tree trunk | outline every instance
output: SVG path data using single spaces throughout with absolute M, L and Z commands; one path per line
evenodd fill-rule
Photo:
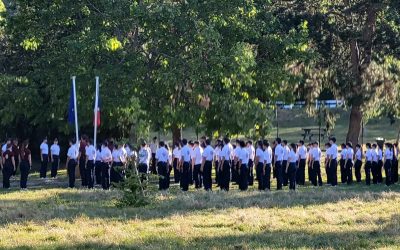
M 175 145 L 175 143 L 180 142 L 182 139 L 182 135 L 181 130 L 177 125 L 173 125 L 172 128 L 172 137 L 173 145 Z
M 359 143 L 359 138 L 362 127 L 362 114 L 361 107 L 357 105 L 353 105 L 351 109 L 349 124 L 349 127 L 346 139 L 346 142 L 352 142 L 354 146 Z

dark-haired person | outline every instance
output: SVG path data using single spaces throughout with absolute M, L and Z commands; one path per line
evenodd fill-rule
M 321 155 L 321 151 L 319 147 L 319 143 L 318 142 L 314 142 L 313 144 L 313 148 L 310 150 L 311 162 L 312 166 L 313 178 L 312 184 L 315 186 L 319 185 L 320 186 L 324 185 L 323 184 L 321 173 L 320 163 Z
M 193 175 L 195 186 L 196 189 L 202 188 L 203 184 L 203 176 L 201 172 L 202 156 L 203 150 L 199 142 L 200 141 L 195 141 L 194 144 L 194 155 L 192 163 Z
M 239 162 L 239 154 L 241 150 L 240 144 L 241 140 L 237 139 L 233 150 L 233 163 L 231 166 L 231 179 L 232 183 L 240 184 L 239 183 L 239 171 L 240 167 Z
M 53 144 L 50 148 L 50 160 L 52 164 L 51 171 L 51 178 L 56 178 L 57 176 L 59 165 L 60 157 L 59 159 L 60 151 L 60 147 L 58 144 L 58 140 L 56 137 L 53 142 Z
M 174 144 L 174 148 L 172 154 L 173 158 L 173 162 L 174 178 L 175 183 L 179 183 L 180 181 L 180 168 L 181 160 L 180 162 L 181 156 L 181 149 L 179 141 Z
M 366 185 L 368 185 L 368 187 L 371 183 L 371 173 L 372 165 L 373 155 L 372 153 L 371 144 L 369 143 L 366 144 L 365 161 L 365 169 L 366 181 Z
M 331 181 L 331 185 L 333 186 L 337 186 L 338 183 L 337 178 L 337 169 L 338 161 L 337 163 L 338 151 L 338 147 L 336 144 L 336 139 L 335 137 L 331 137 L 329 142 L 330 144 L 330 152 L 331 158 L 329 164 L 330 173 Z
M 303 140 L 300 140 L 298 144 L 298 158 L 299 156 L 298 163 L 298 168 L 296 174 L 296 181 L 298 185 L 305 185 L 305 171 L 307 156 L 307 149 L 305 145 Z
M 340 161 L 340 165 L 341 183 L 343 184 L 347 182 L 347 176 L 345 162 L 346 164 L 346 154 L 347 156 L 346 148 L 346 144 L 342 143 L 344 144 L 341 144 Z
M 310 154 L 313 148 L 313 144 L 311 143 L 310 142 L 307 146 L 307 156 L 308 154 L 307 161 L 308 178 L 308 179 L 311 184 L 314 177 L 313 176 L 314 172 L 313 171 L 311 159 L 311 155 Z
M 7 145 L 6 150 L 3 154 L 3 159 L 2 163 L 3 169 L 2 168 L 3 178 L 3 188 L 7 189 L 10 188 L 10 179 L 12 175 L 16 168 L 15 164 L 15 160 L 14 156 L 12 152 L 12 143 L 11 143 Z
M 273 151 L 267 139 L 263 141 L 264 153 L 264 162 L 263 177 L 264 177 L 263 181 L 264 185 L 263 183 L 264 190 L 268 190 L 268 192 L 271 188 L 271 173 L 273 157 Z
M 108 142 L 106 141 L 105 141 L 102 146 L 101 150 L 102 170 L 101 177 L 102 175 L 102 187 L 104 190 L 108 190 L 110 187 L 111 182 L 110 177 L 110 172 L 113 159 L 112 153 L 108 146 Z
M 393 145 L 393 153 L 392 170 L 392 183 L 397 183 L 399 179 L 398 166 L 399 163 L 398 162 L 399 152 L 398 145 L 399 144 L 395 143 Z
M 75 139 L 71 139 L 69 142 L 69 148 L 67 154 L 67 161 L 66 163 L 68 172 L 69 182 L 69 188 L 74 188 L 75 186 L 75 170 L 78 163 L 79 150 L 79 146 L 80 145 L 76 144 Z
M 257 148 L 255 154 L 255 158 L 256 174 L 256 178 L 258 181 L 258 191 L 265 190 L 264 175 L 265 160 L 264 151 L 264 146 L 262 141 L 258 141 L 257 144 Z
M 96 147 L 96 153 L 95 170 L 95 177 L 96 185 L 101 185 L 102 183 L 102 168 L 101 151 L 102 146 L 99 142 Z
M 249 186 L 253 186 L 254 182 L 254 163 L 255 153 L 255 149 L 251 140 L 250 140 L 248 141 L 247 142 L 247 149 L 249 153 L 250 159 L 249 158 L 248 169 L 248 176 Z
M 168 150 L 165 147 L 165 143 L 162 141 L 159 142 L 159 147 L 156 152 L 156 156 L 155 156 L 158 169 L 159 179 L 159 190 L 164 191 L 168 189 L 168 184 L 169 180 L 166 178 L 169 178 L 168 172 L 169 172 L 168 166 L 169 154 Z
M 86 135 L 82 135 L 79 145 L 79 153 L 78 160 L 79 172 L 81 180 L 81 183 L 83 187 L 87 187 L 88 185 L 88 184 L 85 173 L 86 171 L 86 154 L 85 150 L 87 145 L 87 137 Z
M 282 145 L 281 144 L 282 142 L 280 138 L 277 138 L 276 141 L 275 154 L 274 161 L 275 171 L 277 182 L 277 190 L 281 190 L 282 189 L 283 181 L 283 167 L 285 167 L 281 164 L 283 163 L 284 149 Z
M 138 170 L 140 177 L 141 182 L 146 181 L 147 179 L 147 175 L 149 172 L 149 166 L 151 158 L 151 152 L 148 148 L 146 142 L 142 142 L 138 155 Z
M 332 157 L 331 146 L 332 145 L 328 142 L 329 143 L 325 143 L 325 149 L 326 153 L 325 162 L 325 168 L 327 179 L 327 184 L 331 184 L 331 174 L 330 165 Z
M 289 181 L 289 189 L 291 190 L 295 190 L 296 188 L 296 178 L 297 162 L 298 158 L 297 153 L 297 149 L 296 144 L 292 143 L 291 145 L 290 143 L 290 150 L 287 163 L 285 167 L 285 172 L 287 173 Z
M 211 140 L 206 138 L 204 142 L 206 147 L 204 149 L 202 155 L 202 160 L 201 171 L 203 174 L 203 180 L 204 188 L 207 192 L 212 190 L 212 164 L 214 157 L 214 150 L 212 146 L 211 145 Z
M 218 139 L 216 145 L 215 144 L 214 155 L 214 159 L 215 177 L 215 181 L 218 188 L 220 185 L 220 176 L 221 174 L 219 170 L 220 155 L 222 148 L 222 141 Z
M 183 139 L 182 142 L 183 146 L 181 150 L 181 162 L 182 160 L 181 169 L 181 173 L 180 186 L 183 192 L 184 191 L 188 191 L 189 185 L 190 170 L 191 166 L 190 167 L 191 155 L 191 150 L 189 146 L 188 145 L 187 139 Z
M 44 138 L 44 139 L 40 146 L 40 157 L 41 161 L 40 176 L 42 179 L 46 178 L 47 172 L 47 168 L 49 157 L 49 148 L 47 142 L 47 138 Z
M 357 144 L 356 147 L 355 160 L 354 167 L 355 171 L 355 175 L 357 183 L 361 183 L 361 175 L 362 159 L 363 155 L 362 154 L 362 149 L 360 144 Z
M 382 170 L 384 166 L 383 157 L 383 151 L 382 147 L 378 145 L 377 149 L 378 153 L 378 164 L 377 173 L 378 183 L 383 183 L 383 181 Z
M 232 158 L 233 152 L 233 148 L 230 142 L 230 138 L 224 138 L 223 141 L 224 145 L 221 152 L 220 157 L 221 155 L 221 160 L 219 164 L 221 182 L 220 189 L 225 191 L 229 191 L 230 175 Z
M 15 167 L 16 167 L 14 171 L 13 170 L 13 175 L 11 176 L 15 177 L 17 171 L 20 164 L 19 156 L 20 152 L 19 146 L 18 143 L 18 138 L 17 140 L 16 138 L 12 140 L 12 150 L 13 154 L 15 157 L 14 156 L 15 162 Z
M 377 184 L 378 182 L 378 160 L 379 162 L 378 155 L 377 144 L 373 144 L 372 147 L 371 153 L 372 157 L 372 168 L 371 170 L 373 178 L 373 184 Z
M 246 191 L 248 188 L 248 183 L 249 185 L 248 178 L 248 165 L 250 157 L 248 149 L 246 148 L 246 144 L 244 141 L 240 141 L 239 146 L 240 146 L 240 150 L 238 152 L 238 157 L 239 165 L 240 167 L 238 172 L 239 176 L 239 189 L 242 191 Z
M 21 161 L 20 168 L 20 176 L 21 174 L 20 181 L 20 188 L 24 190 L 25 189 L 27 188 L 27 183 L 29 172 L 31 168 L 32 165 L 31 152 L 28 147 L 29 147 L 29 142 L 30 141 L 26 140 L 21 145 L 19 153 L 20 163 Z
M 392 179 L 391 181 L 392 175 L 391 171 L 392 169 L 392 165 L 393 155 L 392 144 L 388 143 L 386 143 L 386 149 L 384 155 L 384 166 L 386 178 L 386 186 L 390 186 L 392 183 Z
M 282 143 L 282 145 L 284 149 L 283 159 L 282 164 L 283 168 L 282 172 L 283 180 L 283 186 L 288 186 L 288 175 L 285 170 L 286 170 L 286 168 L 290 151 L 287 140 L 283 140 Z
M 353 170 L 352 172 L 353 166 L 354 152 L 353 147 L 351 142 L 348 142 L 346 145 L 346 158 L 345 162 L 346 174 L 347 183 L 348 185 L 352 184 L 353 180 Z
M 87 145 L 85 150 L 86 156 L 86 163 L 85 176 L 88 186 L 89 190 L 90 189 L 94 187 L 95 177 L 95 166 L 96 152 L 96 148 L 94 147 L 92 139 L 88 139 L 90 140 L 87 140 Z
M 157 137 L 154 137 L 152 142 L 149 146 L 151 153 L 151 157 L 150 170 L 152 174 L 157 174 L 156 157 L 155 159 L 157 148 L 158 150 Z

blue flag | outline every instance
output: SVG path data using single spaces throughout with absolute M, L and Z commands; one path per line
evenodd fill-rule
M 75 112 L 74 101 L 74 97 L 73 86 L 71 86 L 71 92 L 69 104 L 68 113 L 68 123 L 73 124 L 75 123 Z

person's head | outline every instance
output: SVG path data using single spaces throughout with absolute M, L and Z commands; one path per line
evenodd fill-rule
M 346 144 L 344 143 L 342 143 L 341 146 L 342 149 L 346 148 Z
M 76 143 L 76 139 L 75 138 L 71 138 L 69 141 L 69 145 L 71 146 L 75 144 Z
M 330 140 L 330 142 L 331 144 L 335 144 L 336 142 L 336 138 L 335 137 L 331 137 Z
M 352 144 L 353 143 L 349 142 L 346 144 L 346 148 L 353 148 Z
M 223 144 L 222 140 L 218 139 L 216 142 L 216 146 L 219 147 L 221 147 Z
M 277 139 L 275 140 L 277 144 L 281 144 L 282 142 L 281 138 L 277 137 L 279 138 L 275 138 Z
M 246 147 L 246 143 L 242 140 L 240 140 L 239 143 L 240 147 L 242 148 Z
M 247 146 L 252 146 L 253 144 L 254 143 L 250 140 L 247 141 Z
M 325 148 L 327 149 L 331 147 L 331 144 L 329 143 L 325 143 Z
M 167 143 L 166 142 L 164 146 L 169 152 L 169 147 Z
M 299 146 L 303 146 L 304 144 L 304 140 L 299 140 Z
M 157 137 L 153 137 L 153 142 L 155 143 L 157 141 Z
M 12 143 L 15 145 L 18 145 L 18 139 L 16 138 L 14 138 Z
M 195 141 L 194 143 L 195 147 L 199 147 L 200 144 L 199 141 Z
M 386 148 L 391 149 L 392 145 L 389 143 L 385 143 Z
M 142 142 L 141 147 L 141 148 L 145 148 L 146 147 L 146 143 L 144 142 Z
M 319 148 L 319 144 L 316 140 L 313 144 L 313 146 L 317 148 L 318 146 Z
M 376 149 L 377 148 L 377 144 L 374 143 L 372 146 L 373 149 Z
M 23 144 L 22 148 L 28 148 L 29 144 L 29 140 L 28 139 L 24 141 L 23 140 Z
M 194 143 L 191 139 L 188 143 L 190 147 L 194 147 Z
M 357 144 L 356 147 L 356 149 L 361 149 L 361 145 L 359 144 Z
M 53 142 L 53 143 L 57 145 L 58 143 L 58 138 L 55 138 Z
M 108 147 L 109 144 L 107 140 L 106 139 L 103 143 L 103 147 Z
M 164 141 L 160 141 L 159 143 L 159 147 L 164 147 L 165 145 Z
M 257 140 L 257 147 L 261 149 L 263 149 L 263 143 L 260 139 L 258 142 Z
M 369 150 L 371 147 L 371 143 L 367 143 L 366 146 Z
M 263 145 L 265 149 L 269 147 L 270 145 L 268 140 L 264 140 L 263 143 Z
M 96 145 L 96 149 L 99 151 L 101 151 L 102 145 L 103 144 L 99 143 Z
M 175 142 L 174 144 L 174 148 L 180 148 L 180 143 L 179 142 Z
M 47 138 L 46 136 L 43 140 L 43 143 L 47 143 Z M 11 143 L 11 139 L 10 139 L 7 141 Z
M 288 146 L 296 153 L 297 151 L 297 147 L 295 143 L 292 143 Z
M 288 143 L 287 140 L 283 140 L 282 143 L 285 147 Z
M 182 143 L 184 146 L 187 145 L 188 141 L 187 143 L 187 139 L 183 138 L 182 141 Z
M 210 139 L 207 139 L 206 138 L 205 143 L 207 146 L 211 145 L 211 140 Z
M 227 137 L 226 136 L 223 140 L 225 145 L 230 143 L 230 139 Z

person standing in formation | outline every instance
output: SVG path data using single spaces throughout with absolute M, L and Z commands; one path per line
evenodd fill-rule
M 264 190 L 268 190 L 268 191 L 272 188 L 270 187 L 271 179 L 271 172 L 273 155 L 273 151 L 267 139 L 263 141 L 264 153 L 264 165 L 263 174 L 264 178 L 263 183 Z
M 318 142 L 314 142 L 313 145 L 313 147 L 310 152 L 311 161 L 312 169 L 312 174 L 313 178 L 312 183 L 314 186 L 318 186 L 316 185 L 322 186 L 323 184 L 321 173 L 321 167 L 320 163 L 321 155 L 321 151 L 319 147 L 319 143 Z
M 14 156 L 15 160 L 15 167 L 16 167 L 14 171 L 13 170 L 13 175 L 11 176 L 15 177 L 19 166 L 20 166 L 20 161 L 19 157 L 20 153 L 19 151 L 20 151 L 18 143 L 18 138 L 17 140 L 16 138 L 12 140 L 12 152 Z
M 145 141 L 143 141 L 140 148 L 138 156 L 139 160 L 138 170 L 140 177 L 141 182 L 146 181 L 147 181 L 147 175 L 149 172 L 149 166 L 151 157 L 151 153 L 148 149 L 147 145 Z
M 277 182 L 277 190 L 282 190 L 283 180 L 283 162 L 284 152 L 284 148 L 281 144 L 282 142 L 280 138 L 277 138 L 276 140 L 275 153 L 275 157 L 274 161 L 275 171 Z
M 347 153 L 346 150 L 346 144 L 342 143 L 344 144 L 341 144 L 341 148 L 340 157 L 341 155 L 340 162 L 340 167 L 341 179 L 341 183 L 343 184 L 347 182 L 347 178 L 346 167 L 345 165 Z
M 57 176 L 59 165 L 60 157 L 59 159 L 60 151 L 60 147 L 58 144 L 58 140 L 56 137 L 53 142 L 53 144 L 50 148 L 50 160 L 52 164 L 51 171 L 51 178 L 56 178 Z
M 195 150 L 194 152 L 195 146 L 193 141 L 189 141 L 188 144 L 189 144 L 190 152 L 190 163 L 189 180 L 189 185 L 193 185 L 194 183 L 194 167 L 193 167 L 195 156 Z
M 66 162 L 68 174 L 69 182 L 69 188 L 74 188 L 75 186 L 75 170 L 78 163 L 79 151 L 79 146 L 76 142 L 75 139 L 71 139 L 69 142 L 69 146 L 70 146 L 67 153 L 67 162 Z
M 95 177 L 96 185 L 102 185 L 102 167 L 101 150 L 102 146 L 101 144 L 97 144 L 96 149 L 96 153 L 95 170 Z
M 48 158 L 49 152 L 49 148 L 47 142 L 47 138 L 44 138 L 44 139 L 40 146 L 40 157 L 41 161 L 40 176 L 41 179 L 45 179 L 47 174 L 47 168 L 49 157 Z
M 379 163 L 378 155 L 377 144 L 373 144 L 372 147 L 372 152 L 371 150 L 372 158 L 372 168 L 373 184 L 378 184 L 378 173 Z
M 331 184 L 330 164 L 332 157 L 331 148 L 331 144 L 329 142 L 325 144 L 325 150 L 326 154 L 325 161 L 325 167 L 327 179 L 327 183 L 328 185 Z
M 168 175 L 168 161 L 169 153 L 167 149 L 165 148 L 165 144 L 162 140 L 159 143 L 159 148 L 157 149 L 155 159 L 156 157 L 156 164 L 158 168 L 159 180 L 159 190 L 166 191 L 168 188 L 168 179 L 167 181 Z
M 79 145 L 79 149 L 78 164 L 81 181 L 83 187 L 87 187 L 88 185 L 85 174 L 86 168 L 86 154 L 85 150 L 87 145 L 87 139 L 86 135 L 83 135 L 81 138 Z
M 399 165 L 398 160 L 399 152 L 398 145 L 399 144 L 395 143 L 393 145 L 393 153 L 392 170 L 392 181 L 393 183 L 397 183 L 399 179 L 399 175 L 398 170 L 399 172 L 398 163 Z
M 95 168 L 96 152 L 96 148 L 94 147 L 92 139 L 88 139 L 90 140 L 87 140 L 87 145 L 85 149 L 86 155 L 86 163 L 85 174 L 85 178 L 87 182 L 88 188 L 90 189 L 94 187 L 95 177 Z
M 393 152 L 392 148 L 392 144 L 388 143 L 385 144 L 386 148 L 384 156 L 384 166 L 386 178 L 386 186 L 390 186 L 392 183 L 392 179 L 391 181 L 392 174 L 391 172 L 392 168 Z
M 348 185 L 352 184 L 353 180 L 353 170 L 352 172 L 353 166 L 354 152 L 353 147 L 351 142 L 348 142 L 346 145 L 346 159 L 345 163 L 346 175 L 347 183 Z
M 357 183 L 361 183 L 361 176 L 362 158 L 363 158 L 362 149 L 360 144 L 357 144 L 356 147 L 355 160 L 354 167 L 355 171 L 355 175 Z
M 305 145 L 303 140 L 300 140 L 298 144 L 298 157 L 299 155 L 298 162 L 297 179 L 296 181 L 298 185 L 305 185 L 305 171 L 307 156 L 307 149 Z
M 225 191 L 229 191 L 230 176 L 231 168 L 231 163 L 233 159 L 233 148 L 231 144 L 230 145 L 230 140 L 229 138 L 225 138 L 223 139 L 224 145 L 220 155 L 221 159 L 219 164 L 219 168 L 220 176 L 221 180 L 220 189 Z
M 290 143 L 290 150 L 287 163 L 285 167 L 285 172 L 287 173 L 289 181 L 289 189 L 291 190 L 295 190 L 296 188 L 296 175 L 298 155 L 297 154 L 297 149 L 296 144 L 292 143 L 291 145 Z
M 337 186 L 338 182 L 337 171 L 338 161 L 337 163 L 338 151 L 338 147 L 336 143 L 336 138 L 334 137 L 332 137 L 329 142 L 330 144 L 330 158 L 329 165 L 330 173 L 331 185 L 333 186 Z
M 250 159 L 249 158 L 248 169 L 248 174 L 249 186 L 253 186 L 254 182 L 254 169 L 253 171 L 254 163 L 255 153 L 255 149 L 251 140 L 250 140 L 248 141 L 247 142 L 247 149 L 249 153 Z
M 195 141 L 194 146 L 194 157 L 192 162 L 193 176 L 196 190 L 197 189 L 202 188 L 203 184 L 203 177 L 201 171 L 202 156 L 203 150 L 198 141 Z
M 31 152 L 28 147 L 29 147 L 29 141 L 27 140 L 22 143 L 19 153 L 20 163 L 21 161 L 20 168 L 20 188 L 24 190 L 27 188 L 27 183 L 29 172 L 31 168 L 32 165 Z
M 365 166 L 366 184 L 367 185 L 369 186 L 371 183 L 371 171 L 373 163 L 373 155 L 370 142 L 369 144 L 368 142 L 366 145 L 365 160 L 366 158 Z
M 287 140 L 283 140 L 282 143 L 282 144 L 284 151 L 282 165 L 283 186 L 288 186 L 288 176 L 285 170 L 287 165 L 290 150 L 289 148 Z
M 242 191 L 247 191 L 249 182 L 248 177 L 248 166 L 250 157 L 249 152 L 250 151 L 246 148 L 246 144 L 242 139 L 239 143 L 240 149 L 238 152 L 239 170 L 238 169 L 239 179 L 239 189 Z
M 214 158 L 215 174 L 215 181 L 218 188 L 220 185 L 220 176 L 221 174 L 219 170 L 220 155 L 222 148 L 222 141 L 218 139 L 215 146 L 214 153 Z
M 157 148 L 158 150 L 157 137 L 154 137 L 152 143 L 150 144 L 151 156 L 151 163 L 150 170 L 152 174 L 157 174 L 156 157 L 155 159 Z
M 183 139 L 182 142 L 183 146 L 181 150 L 181 160 L 182 164 L 181 171 L 181 187 L 182 191 L 188 191 L 189 185 L 190 168 L 191 168 L 190 164 L 191 156 L 191 150 L 186 139 Z
M 7 145 L 6 150 L 3 154 L 2 164 L 3 182 L 3 188 L 8 189 L 10 188 L 10 179 L 12 175 L 16 168 L 15 163 L 15 158 L 12 152 L 12 143 L 8 144 Z
M 265 167 L 264 150 L 264 146 L 262 141 L 258 141 L 257 144 L 257 148 L 255 153 L 255 157 L 256 175 L 256 179 L 258 182 L 258 190 L 260 191 L 265 190 L 265 182 L 264 178 L 265 174 Z
M 233 163 L 231 167 L 231 181 L 234 183 L 239 184 L 239 176 L 238 172 L 240 168 L 239 163 L 239 154 L 241 150 L 240 145 L 240 141 L 238 138 L 235 142 L 234 148 L 233 151 Z
M 212 191 L 212 167 L 214 156 L 214 150 L 212 146 L 211 145 L 211 140 L 206 138 L 205 142 L 205 146 L 206 146 L 202 154 L 202 160 L 201 171 L 203 174 L 203 179 L 204 189 L 207 191 Z
M 101 174 L 102 178 L 102 187 L 104 190 L 108 190 L 110 187 L 111 182 L 110 177 L 110 172 L 112 164 L 113 158 L 112 154 L 107 141 L 105 141 L 101 149 L 102 170 Z
M 172 154 L 173 158 L 173 162 L 174 178 L 175 183 L 179 183 L 180 181 L 180 168 L 181 160 L 180 162 L 181 156 L 181 149 L 179 141 L 174 144 L 174 148 Z
M 382 169 L 384 165 L 383 160 L 383 155 L 382 146 L 378 145 L 377 147 L 378 151 L 377 149 L 378 155 L 378 162 L 377 175 L 378 183 L 383 183 Z

